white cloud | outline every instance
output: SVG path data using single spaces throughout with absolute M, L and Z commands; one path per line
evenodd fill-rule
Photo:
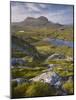
M 40 4 L 38 5 L 42 8 L 46 8 L 46 4 Z
M 26 4 L 27 10 L 31 12 L 31 11 L 35 11 L 39 12 L 40 10 L 41 9 L 37 6 L 35 6 L 37 5 L 32 3 L 28 3 Z

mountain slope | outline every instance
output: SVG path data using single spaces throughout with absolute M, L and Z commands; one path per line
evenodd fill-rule
M 12 49 L 17 50 L 21 50 L 19 51 L 23 52 L 29 56 L 31 56 L 35 59 L 40 59 L 40 57 L 39 53 L 34 46 L 33 46 L 27 42 L 15 36 L 12 36 Z

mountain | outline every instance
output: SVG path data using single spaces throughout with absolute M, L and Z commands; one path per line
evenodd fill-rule
M 49 28 L 61 28 L 59 27 L 64 26 L 58 23 L 54 23 L 50 21 L 45 17 L 43 16 L 41 16 L 37 18 L 29 17 L 25 18 L 27 19 L 23 19 L 25 20 L 21 22 L 17 22 L 11 23 L 11 27 L 13 28 L 11 28 L 14 32 L 14 30 L 18 30 L 30 28 L 46 28 L 44 27 Z
M 48 23 L 48 19 L 45 17 L 42 16 L 37 18 L 27 17 L 23 22 L 19 23 L 25 26 L 30 26 L 39 27 L 47 24 Z
M 17 25 L 23 27 L 21 26 L 26 26 L 39 27 L 43 26 L 44 28 L 44 26 L 49 27 L 54 26 L 52 25 L 57 26 L 58 26 L 58 27 L 62 25 L 58 23 L 54 23 L 50 21 L 45 17 L 43 16 L 41 16 L 37 18 L 30 17 L 26 17 L 28 18 L 24 19 L 24 21 L 20 22 L 12 23 L 12 25 Z

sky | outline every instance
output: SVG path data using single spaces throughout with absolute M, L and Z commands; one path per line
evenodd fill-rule
M 28 17 L 33 17 L 37 18 L 38 17 L 43 16 L 47 17 L 49 21 L 51 21 L 55 23 L 64 24 L 73 24 L 73 6 L 71 5 L 63 5 L 53 4 L 49 4 L 35 3 L 29 3 L 23 2 L 11 1 L 11 22 L 18 22 L 22 21 Z

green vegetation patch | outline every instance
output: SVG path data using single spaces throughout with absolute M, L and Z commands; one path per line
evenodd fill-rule
M 15 68 L 10 70 L 13 70 L 11 71 L 12 75 L 11 73 L 12 77 L 13 78 L 18 78 L 23 77 L 29 79 L 34 77 L 42 73 L 42 71 L 46 68 Z
M 53 95 L 51 96 L 56 95 L 56 90 L 53 86 L 49 86 L 51 85 L 46 83 L 40 82 L 33 82 L 31 83 L 24 83 L 20 85 L 19 85 L 16 87 L 12 89 L 12 97 L 14 98 L 25 97 L 29 97 L 42 96 L 49 96 Z
M 73 94 L 74 92 L 74 85 L 73 80 L 68 79 L 70 80 L 66 81 L 63 85 L 63 89 L 67 91 L 68 94 Z

